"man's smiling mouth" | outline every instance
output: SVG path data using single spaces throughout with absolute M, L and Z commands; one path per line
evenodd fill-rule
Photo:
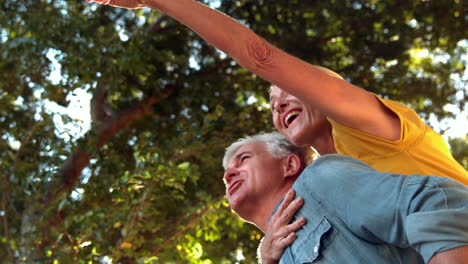
M 243 181 L 244 180 L 238 180 L 229 185 L 227 192 L 228 192 L 228 195 L 230 195 L 234 192 L 239 188 Z

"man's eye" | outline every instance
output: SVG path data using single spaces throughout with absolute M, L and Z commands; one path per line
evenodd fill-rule
M 242 156 L 241 159 L 241 163 L 242 163 L 249 158 L 251 157 L 249 156 L 245 155 L 247 156 Z

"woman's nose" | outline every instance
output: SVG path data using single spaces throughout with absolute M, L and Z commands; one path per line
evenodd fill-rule
M 275 107 L 274 109 L 279 113 L 283 112 L 285 110 L 288 105 L 287 101 L 282 100 L 278 100 L 276 103 Z

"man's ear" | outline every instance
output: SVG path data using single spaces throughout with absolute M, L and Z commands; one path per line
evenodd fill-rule
M 284 158 L 283 161 L 283 173 L 284 177 L 293 177 L 294 179 L 298 177 L 302 171 L 302 167 L 301 160 L 296 154 L 291 154 Z

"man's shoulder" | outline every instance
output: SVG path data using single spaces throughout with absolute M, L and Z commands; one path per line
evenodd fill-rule
M 367 173 L 374 173 L 375 171 L 372 167 L 361 161 L 352 157 L 338 154 L 328 154 L 320 157 L 314 161 L 304 170 L 294 184 L 296 188 L 301 188 L 306 187 L 310 190 L 311 189 L 318 191 L 323 190 L 325 191 L 329 188 L 337 187 L 335 185 L 345 185 L 350 181 L 354 181 L 358 177 L 363 177 L 365 175 L 370 175 Z
M 345 173 L 348 171 L 376 171 L 367 164 L 353 157 L 339 154 L 328 154 L 320 157 L 314 161 L 306 168 L 302 174 L 313 174 L 317 173 L 319 175 L 331 173 Z

